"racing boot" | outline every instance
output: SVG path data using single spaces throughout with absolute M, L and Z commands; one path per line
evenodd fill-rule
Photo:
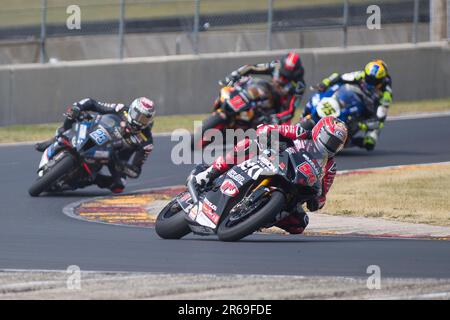
M 125 180 L 123 179 L 119 179 L 119 180 L 114 182 L 109 188 L 111 191 L 111 192 L 116 194 L 121 193 L 124 191 L 125 187 Z
M 379 130 L 371 130 L 373 131 L 368 131 L 364 137 L 363 142 L 363 146 L 367 151 L 371 151 L 374 150 L 376 144 L 378 139 L 378 134 Z
M 280 220 L 274 225 L 280 228 L 291 234 L 302 234 L 305 229 L 309 223 L 309 218 L 308 216 L 301 206 L 302 205 L 297 205 L 296 209 L 291 213 L 284 211 L 280 213 Z
M 121 193 L 125 190 L 124 180 L 119 177 L 119 178 L 115 179 L 114 177 L 101 174 L 97 174 L 96 178 L 93 182 L 100 188 L 105 188 L 109 189 L 114 193 Z
M 35 149 L 40 152 L 44 152 L 49 146 L 56 142 L 58 138 L 62 135 L 65 130 L 64 127 L 64 126 L 57 129 L 56 132 L 55 136 L 47 140 L 35 144 Z
M 39 142 L 35 144 L 35 149 L 39 152 L 43 152 L 52 144 L 56 141 L 56 137 L 54 137 L 48 140 L 42 141 L 44 142 Z

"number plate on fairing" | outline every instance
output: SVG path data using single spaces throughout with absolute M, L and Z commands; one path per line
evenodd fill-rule
M 107 132 L 103 127 L 100 127 L 88 135 L 95 141 L 97 145 L 102 145 L 108 141 L 110 140 L 109 134 Z

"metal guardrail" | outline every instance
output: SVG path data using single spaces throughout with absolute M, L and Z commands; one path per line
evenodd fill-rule
M 0 40 L 22 39 L 27 38 L 33 41 L 39 38 L 40 44 L 41 62 L 46 62 L 47 57 L 45 47 L 47 38 L 52 37 L 90 35 L 118 34 L 118 58 L 122 59 L 124 55 L 124 45 L 126 34 L 137 33 L 151 33 L 178 32 L 189 33 L 195 53 L 199 53 L 200 34 L 209 30 L 220 31 L 239 31 L 246 28 L 255 28 L 267 32 L 266 49 L 272 49 L 272 34 L 275 32 L 329 29 L 327 28 L 342 29 L 343 35 L 342 46 L 346 47 L 348 43 L 347 33 L 350 26 L 364 26 L 368 20 L 366 10 L 369 4 L 375 3 L 382 9 L 382 24 L 411 23 L 411 42 L 415 44 L 418 40 L 418 24 L 430 22 L 430 1 L 443 1 L 441 0 L 380 0 L 367 2 L 366 0 L 342 0 L 342 4 L 328 4 L 304 6 L 295 6 L 286 8 L 277 6 L 279 0 L 267 0 L 267 7 L 260 9 L 254 9 L 242 12 L 202 13 L 202 4 L 205 0 L 169 0 L 174 3 L 180 1 L 185 8 L 186 14 L 171 16 L 144 18 L 127 18 L 127 12 L 136 2 L 130 3 L 126 0 L 112 0 L 117 8 L 117 19 L 109 19 L 101 21 L 85 21 L 81 30 L 69 30 L 63 21 L 57 22 L 49 21 L 48 10 L 55 10 L 47 2 L 53 0 L 41 0 L 40 16 L 41 25 L 33 25 L 0 27 Z M 138 2 L 149 4 L 163 2 L 155 0 Z M 450 16 L 450 0 L 443 0 L 449 3 L 447 8 Z M 449 32 L 450 34 L 450 19 L 447 19 Z M 113 2 L 104 5 L 113 6 Z M 99 3 L 91 6 L 101 6 Z

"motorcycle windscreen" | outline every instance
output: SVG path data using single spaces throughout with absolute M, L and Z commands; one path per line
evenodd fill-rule
M 364 108 L 364 104 L 363 100 L 360 95 L 356 91 L 352 89 L 352 86 L 343 86 L 335 93 L 335 97 L 338 102 L 343 110 L 343 113 L 354 114 L 362 112 Z

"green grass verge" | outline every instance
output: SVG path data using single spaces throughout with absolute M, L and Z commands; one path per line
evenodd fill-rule
M 426 112 L 435 112 L 450 111 L 450 98 L 445 99 L 427 100 L 422 101 L 410 102 L 401 102 L 393 104 L 389 111 L 389 115 L 393 116 L 400 115 L 419 113 Z
M 17 125 L 0 127 L 0 143 L 8 143 L 30 141 L 38 141 L 47 139 L 55 134 L 56 129 L 62 124 L 58 123 L 50 123 L 48 124 L 26 125 Z M 194 121 L 202 121 L 208 114 L 200 114 L 198 115 L 168 116 L 160 116 L 156 118 L 153 131 L 154 133 L 171 132 L 176 129 L 183 128 L 192 131 Z
M 0 127 L 0 143 L 4 143 L 30 141 L 37 141 L 46 139 L 54 135 L 56 128 L 61 124 L 55 123 L 48 124 L 28 125 L 19 125 Z M 402 102 L 394 103 L 390 109 L 389 115 L 394 116 L 396 115 L 411 114 L 423 112 L 431 112 L 450 111 L 450 98 L 446 99 L 432 100 L 413 102 Z M 155 123 L 153 132 L 157 133 L 170 132 L 178 128 L 182 128 L 191 131 L 193 130 L 193 122 L 203 120 L 209 114 L 199 114 L 197 115 L 156 116 Z M 300 114 L 298 111 L 294 121 L 298 121 Z
M 442 226 L 450 226 L 450 191 L 450 165 L 408 166 L 401 168 L 394 168 L 377 171 L 367 174 L 361 174 L 337 176 L 330 192 L 327 196 L 328 202 L 324 212 L 336 215 L 361 217 L 382 218 L 389 220 L 428 224 Z

